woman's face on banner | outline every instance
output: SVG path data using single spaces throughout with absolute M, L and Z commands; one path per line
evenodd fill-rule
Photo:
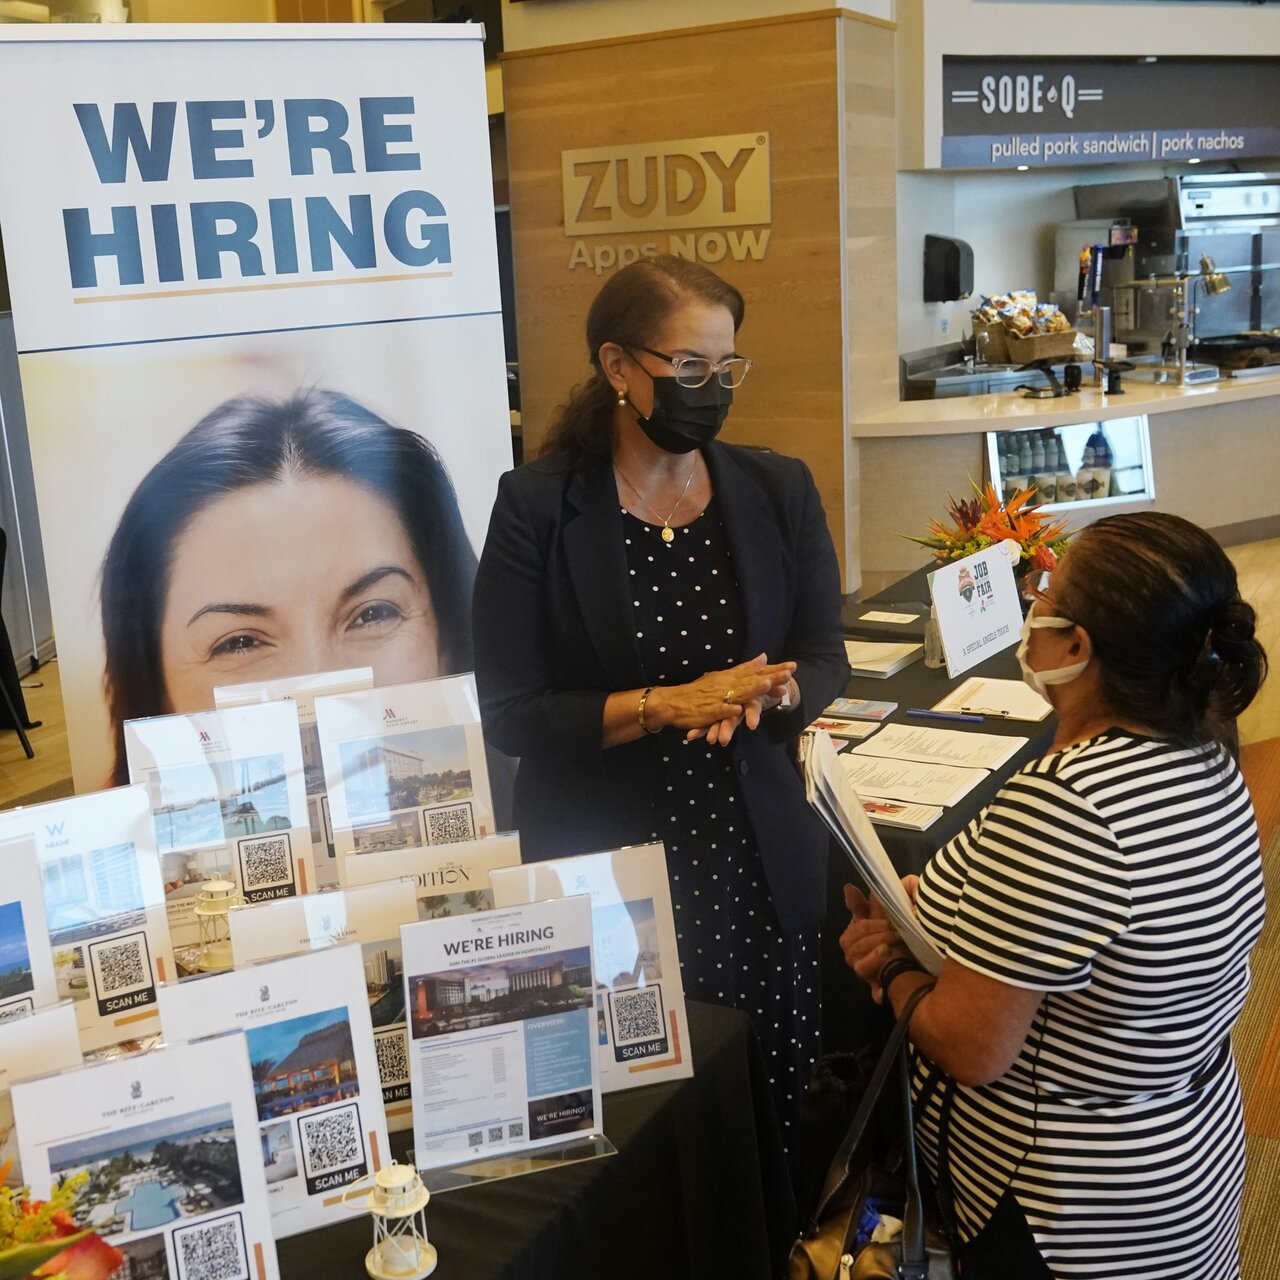
M 438 632 L 429 585 L 394 507 L 368 487 L 338 476 L 306 476 L 234 490 L 208 505 L 192 519 L 175 543 L 170 561 L 169 588 L 161 625 L 162 668 L 171 711 L 188 712 L 212 708 L 214 686 L 366 666 L 372 667 L 378 686 L 430 678 L 439 675 Z

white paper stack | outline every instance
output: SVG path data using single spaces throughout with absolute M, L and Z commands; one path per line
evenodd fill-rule
M 808 801 L 829 828 L 884 910 L 904 942 L 918 961 L 932 974 L 940 972 L 943 957 L 921 926 L 899 877 L 863 809 L 863 802 L 849 781 L 828 735 L 819 731 L 808 738 L 804 762 L 806 794 Z

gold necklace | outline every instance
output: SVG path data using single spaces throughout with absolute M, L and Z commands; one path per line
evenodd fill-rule
M 697 466 L 696 455 L 683 489 L 676 503 L 663 521 L 660 535 L 665 544 L 673 543 L 675 534 L 670 525 L 671 519 L 683 501 L 691 485 Z M 615 461 L 613 465 L 618 475 L 649 510 L 655 517 L 659 515 L 655 507 L 623 472 Z

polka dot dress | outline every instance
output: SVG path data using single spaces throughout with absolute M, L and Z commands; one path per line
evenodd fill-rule
M 678 730 L 666 730 L 655 742 L 661 762 L 654 837 L 665 843 L 684 988 L 688 998 L 737 1007 L 751 1016 L 762 1043 L 783 1133 L 789 1143 L 798 1130 L 798 1100 L 819 1051 L 820 1018 L 819 957 L 817 929 L 790 937 L 780 928 L 728 749 L 700 742 L 686 743 Z M 715 499 L 694 522 L 676 530 L 672 543 L 663 542 L 660 528 L 623 512 L 627 557 L 640 653 L 648 684 L 678 684 L 743 661 L 741 598 Z

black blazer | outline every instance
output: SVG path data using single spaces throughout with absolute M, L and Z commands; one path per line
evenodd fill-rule
M 660 744 L 655 736 L 608 749 L 601 747 L 604 701 L 612 691 L 647 686 L 636 641 L 619 499 L 609 458 L 558 454 L 503 475 L 474 586 L 475 667 L 486 737 L 501 751 L 521 758 L 515 786 L 515 816 L 526 861 L 648 842 L 654 829 Z M 789 932 L 814 923 L 824 914 L 827 846 L 824 830 L 805 800 L 789 744 L 846 684 L 849 675 L 840 618 L 841 595 L 837 563 L 816 486 L 802 461 L 715 442 L 704 451 L 729 543 L 745 611 L 743 659 L 765 652 L 771 660 L 795 660 L 802 705 L 767 713 L 756 732 L 737 731 L 729 746 L 780 920 Z

